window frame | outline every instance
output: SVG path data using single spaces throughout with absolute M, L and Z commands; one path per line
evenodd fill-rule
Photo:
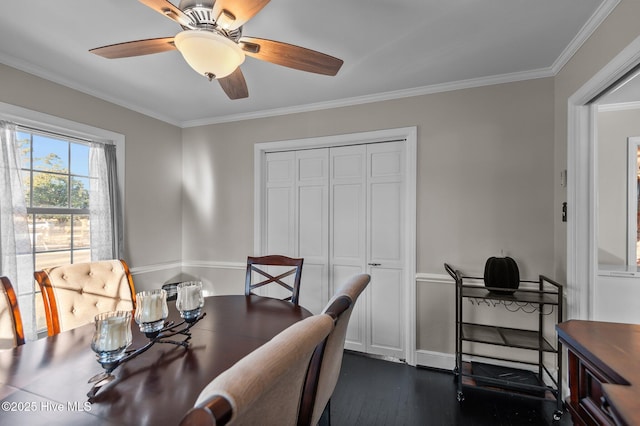
M 125 135 L 47 114 L 1 102 L 0 103 L 0 119 L 12 122 L 21 127 L 36 129 L 51 133 L 63 135 L 81 140 L 90 140 L 94 142 L 112 144 L 116 146 L 116 156 L 121 213 L 124 220 L 125 202 Z M 36 313 L 37 308 L 36 295 L 41 291 L 32 285 L 28 292 L 23 286 L 18 286 L 18 297 L 21 301 L 29 297 L 31 301 L 26 305 L 32 311 L 28 313 L 31 319 L 34 333 L 38 336 L 42 336 L 43 330 L 46 336 L 46 329 L 39 329 L 37 324 Z M 126 225 L 123 219 L 122 228 L 122 235 L 126 235 Z M 22 282 L 18 278 L 17 283 Z M 31 276 L 31 283 L 34 283 Z
M 122 134 L 43 113 L 1 102 L 0 103 L 0 119 L 4 119 L 26 127 L 40 130 L 51 133 L 62 135 L 81 140 L 89 140 L 101 143 L 114 144 L 116 147 L 118 182 L 121 204 L 121 214 L 124 219 L 125 203 L 125 136 Z M 123 220 L 123 235 L 126 235 L 126 224 Z

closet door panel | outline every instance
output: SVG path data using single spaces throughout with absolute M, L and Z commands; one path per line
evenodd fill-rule
M 402 201 L 401 184 L 393 182 L 383 182 L 370 184 L 370 239 L 369 243 L 371 261 L 377 263 L 383 263 L 394 262 L 394 266 L 402 260 L 403 243 L 402 224 Z
M 328 280 L 328 227 L 329 203 L 328 193 L 329 167 L 328 148 L 296 151 L 297 177 L 297 198 L 296 205 L 297 209 L 298 229 L 297 238 L 298 256 L 304 258 L 303 273 L 301 282 L 300 299 L 300 304 L 315 314 L 320 313 L 329 299 Z
M 261 254 L 277 254 L 290 255 L 295 253 L 295 240 L 294 236 L 295 226 L 295 195 L 294 188 L 295 180 L 294 153 L 290 152 L 282 153 L 269 153 L 266 157 L 267 166 L 265 208 L 266 235 L 264 241 L 266 242 Z
M 372 277 L 368 290 L 369 313 L 368 317 L 369 331 L 368 340 L 370 344 L 369 352 L 398 358 L 404 358 L 404 330 L 403 313 L 405 313 L 403 284 L 404 274 L 404 160 L 402 141 L 367 145 L 368 167 L 367 192 L 368 231 L 367 235 L 369 272 Z
M 350 278 L 354 275 L 365 272 L 366 255 L 366 147 L 362 145 L 330 148 L 331 167 L 330 172 L 330 190 L 331 194 L 330 203 L 330 262 L 332 269 L 330 280 L 333 293 Z M 366 294 L 363 294 L 357 303 L 349 321 L 345 347 L 350 350 L 367 352 Z
M 367 345 L 365 337 L 366 330 L 365 317 L 366 312 L 365 303 L 363 303 L 364 297 L 361 301 L 360 298 L 353 309 L 350 319 L 345 340 L 345 348 L 350 350 L 362 352 L 367 352 Z M 332 266 L 332 275 L 338 288 L 353 276 L 362 272 L 361 268 L 357 266 Z
M 371 283 L 368 289 L 369 293 L 370 308 L 368 318 L 370 326 L 368 339 L 370 343 L 369 352 L 398 358 L 404 358 L 403 351 L 404 339 L 402 289 L 403 278 L 402 271 L 395 268 L 376 267 L 372 269 L 372 276 Z

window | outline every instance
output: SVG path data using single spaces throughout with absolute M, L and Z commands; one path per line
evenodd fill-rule
M 67 263 L 91 261 L 89 199 L 90 179 L 96 179 L 89 176 L 89 146 L 86 142 L 47 133 L 19 129 L 15 136 L 19 148 L 24 191 L 28 217 L 28 224 L 33 256 L 33 265 L 36 270 Z
M 0 167 L 4 172 L 0 181 L 0 255 L 0 275 L 8 276 L 16 289 L 27 340 L 34 340 L 45 328 L 42 299 L 33 277 L 34 270 L 62 264 L 124 257 L 121 250 L 124 231 L 122 222 L 124 191 L 125 136 L 121 134 L 0 102 Z

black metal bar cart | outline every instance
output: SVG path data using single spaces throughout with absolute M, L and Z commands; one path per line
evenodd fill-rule
M 563 404 L 560 386 L 562 375 L 562 348 L 555 332 L 555 324 L 562 322 L 563 286 L 548 277 L 540 275 L 538 281 L 519 281 L 523 284 L 511 294 L 505 294 L 504 290 L 485 286 L 483 278 L 468 276 L 445 262 L 445 269 L 455 281 L 456 311 L 456 339 L 455 370 L 458 402 L 464 401 L 464 389 L 471 388 L 495 392 L 503 392 L 524 397 L 552 401 L 557 404 L 553 416 L 553 420 L 559 420 L 563 413 Z M 502 306 L 509 312 L 523 312 L 538 316 L 537 326 L 531 329 L 507 327 L 490 321 L 465 318 L 463 302 L 471 303 L 470 309 L 484 305 L 493 307 Z M 537 354 L 537 361 L 529 361 L 511 354 L 521 352 Z M 502 347 L 506 350 L 495 350 Z M 484 350 L 488 347 L 494 350 Z

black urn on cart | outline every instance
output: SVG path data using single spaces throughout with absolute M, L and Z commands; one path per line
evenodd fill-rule
M 509 295 L 514 293 L 518 289 L 520 281 L 518 265 L 513 258 L 506 256 L 508 257 L 491 257 L 485 262 L 484 277 L 485 286 L 491 289 L 489 291 L 499 294 L 505 294 Z

